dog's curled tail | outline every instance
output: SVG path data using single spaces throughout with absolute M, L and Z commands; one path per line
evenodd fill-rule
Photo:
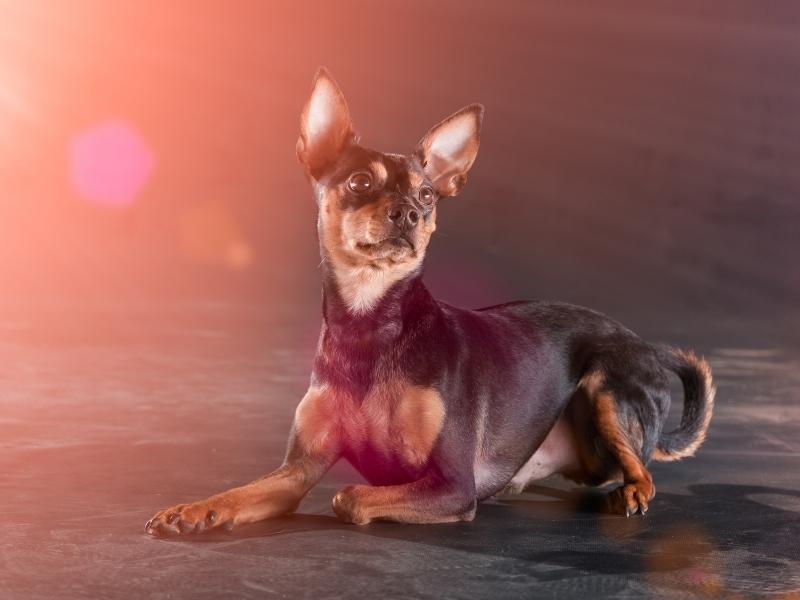
M 698 357 L 692 351 L 685 351 L 666 346 L 657 347 L 659 360 L 664 367 L 677 374 L 682 383 L 684 391 L 684 403 L 680 425 L 674 431 L 662 433 L 653 456 L 654 461 L 673 461 L 692 456 L 705 440 L 708 427 L 712 416 L 716 389 L 713 382 L 710 366 L 702 357 Z

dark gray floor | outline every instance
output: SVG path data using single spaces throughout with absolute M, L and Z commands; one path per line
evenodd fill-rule
M 264 319 L 264 310 L 232 305 L 173 305 L 158 307 L 22 307 L 0 323 L 2 382 L 0 512 L 0 598 L 338 598 L 342 597 L 501 598 L 545 596 L 586 597 L 751 597 L 800 591 L 800 355 L 780 347 L 719 344 L 699 330 L 689 336 L 712 361 L 719 386 L 718 405 L 709 440 L 695 459 L 652 467 L 659 493 L 647 517 L 626 519 L 601 513 L 598 492 L 576 491 L 560 481 L 546 482 L 528 495 L 484 503 L 473 523 L 438 526 L 377 524 L 361 527 L 339 524 L 328 507 L 336 489 L 357 477 L 347 466 L 339 466 L 307 498 L 297 515 L 239 529 L 235 533 L 177 540 L 154 540 L 143 533 L 144 522 L 159 507 L 204 496 L 258 476 L 279 464 L 293 409 L 305 387 L 317 321 L 317 309 L 271 310 L 272 320 Z M 302 322 L 305 313 L 309 324 L 307 334 L 285 324 Z

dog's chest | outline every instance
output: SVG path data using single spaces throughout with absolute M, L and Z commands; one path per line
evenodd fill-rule
M 437 390 L 412 385 L 396 379 L 388 383 L 373 386 L 362 399 L 355 398 L 346 392 L 332 387 L 312 388 L 298 407 L 296 421 L 298 432 L 304 444 L 311 450 L 321 449 L 335 445 L 370 479 L 380 474 L 375 472 L 399 466 L 410 472 L 419 471 L 427 464 L 441 431 L 445 416 L 444 404 Z
M 360 465 L 382 464 L 387 465 L 395 462 L 414 471 L 425 466 L 441 430 L 444 417 L 444 406 L 439 395 L 435 390 L 409 385 L 402 382 L 393 382 L 385 385 L 375 386 L 360 404 L 352 403 L 349 410 L 343 411 L 341 424 L 344 446 Z

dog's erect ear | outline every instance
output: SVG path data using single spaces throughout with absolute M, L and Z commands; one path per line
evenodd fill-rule
M 480 132 L 484 110 L 481 104 L 472 104 L 460 110 L 433 127 L 420 141 L 414 153 L 419 159 L 427 176 L 442 196 L 455 196 L 465 182 L 467 174 L 477 155 L 480 138 Z
M 310 175 L 316 178 L 329 166 L 333 163 L 343 149 L 354 137 L 350 115 L 343 94 L 334 80 L 324 68 L 320 68 L 316 75 L 311 95 L 302 112 L 300 134 L 296 148 L 298 158 L 307 168 Z

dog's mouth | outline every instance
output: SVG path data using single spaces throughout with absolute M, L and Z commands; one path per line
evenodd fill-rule
M 355 246 L 360 250 L 370 253 L 382 250 L 400 250 L 405 249 L 413 251 L 414 249 L 414 243 L 404 234 L 387 237 L 374 243 L 358 242 Z

